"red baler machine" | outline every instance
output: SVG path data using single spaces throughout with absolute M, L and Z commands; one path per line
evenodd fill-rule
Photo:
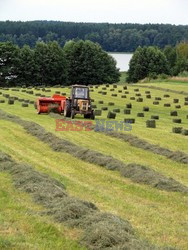
M 48 113 L 53 110 L 53 112 L 60 113 L 60 114 L 64 112 L 64 110 L 66 102 L 66 96 L 54 95 L 53 96 L 49 98 L 43 97 L 38 98 L 37 101 L 37 108 L 38 114 L 44 113 Z

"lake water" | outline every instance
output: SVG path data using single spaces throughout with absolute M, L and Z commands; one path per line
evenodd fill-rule
M 114 57 L 114 58 L 117 62 L 117 68 L 120 68 L 120 71 L 127 71 L 129 69 L 129 65 L 130 59 L 131 59 L 133 54 L 129 53 L 107 53 L 109 54 Z

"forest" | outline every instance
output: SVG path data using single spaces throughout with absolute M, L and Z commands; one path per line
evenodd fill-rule
M 63 47 L 67 41 L 72 40 L 78 41 L 79 40 L 88 40 L 99 43 L 104 51 L 115 52 L 134 52 L 138 46 L 144 47 L 145 46 L 156 46 L 163 49 L 167 45 L 175 46 L 180 42 L 188 40 L 188 25 L 184 25 L 156 24 L 132 24 L 128 23 L 124 24 L 96 23 L 77 23 L 71 22 L 49 21 L 29 21 L 25 22 L 17 21 L 0 21 L 0 42 L 10 42 L 22 48 L 25 44 L 33 48 L 35 47 L 36 43 L 41 41 L 45 42 L 56 41 Z

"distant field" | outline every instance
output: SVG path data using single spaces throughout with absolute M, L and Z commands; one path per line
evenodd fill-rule
M 105 158 L 111 156 L 126 166 L 126 164 L 141 165 L 164 177 L 171 177 L 183 186 L 188 186 L 188 136 L 181 134 L 172 133 L 172 127 L 181 127 L 188 131 L 188 105 L 186 105 L 188 95 L 162 90 L 147 88 L 151 86 L 174 90 L 188 92 L 188 83 L 142 83 L 125 87 L 124 81 L 126 74 L 124 73 L 118 85 L 102 86 L 91 88 L 91 96 L 98 111 L 107 106 L 108 111 L 102 110 L 102 115 L 95 118 L 100 119 L 107 119 L 108 112 L 119 108 L 115 120 L 120 122 L 127 118 L 136 120 L 130 132 L 122 132 L 126 135 L 136 136 L 140 139 L 140 143 L 126 141 L 120 138 L 93 131 L 74 132 L 76 131 L 59 132 L 55 131 L 56 125 L 55 120 L 64 117 L 56 115 L 37 115 L 34 105 L 30 104 L 26 107 L 21 107 L 22 103 L 36 100 L 38 94 L 50 96 L 57 91 L 62 92 L 69 96 L 70 88 L 30 89 L 32 94 L 26 93 L 26 89 L 0 89 L 0 100 L 5 100 L 5 103 L 0 103 L 0 110 L 19 117 L 27 121 L 36 123 L 60 139 L 67 140 L 78 148 L 92 150 L 100 154 Z M 144 185 L 137 177 L 124 176 L 118 171 L 112 171 L 91 159 L 87 160 L 83 158 L 76 157 L 73 153 L 55 150 L 51 145 L 40 138 L 31 134 L 20 124 L 14 119 L 5 120 L 0 112 L 0 151 L 9 154 L 17 162 L 25 162 L 41 173 L 45 173 L 54 178 L 65 185 L 68 193 L 77 198 L 94 203 L 102 212 L 108 212 L 127 220 L 131 223 L 137 235 L 142 239 L 147 239 L 150 243 L 160 246 L 171 246 L 180 249 L 187 249 L 188 240 L 187 219 L 187 194 L 158 188 L 154 184 L 150 185 L 147 179 Z M 70 227 L 63 223 L 57 222 L 49 215 L 42 216 L 43 206 L 35 203 L 30 195 L 13 186 L 11 175 L 0 171 L 0 198 L 4 202 L 0 202 L 0 248 L 31 249 L 85 249 L 79 242 L 81 231 L 79 227 Z M 156 128 L 146 128 L 146 121 L 151 119 L 151 116 L 160 116 L 156 121 Z M 6 94 L 17 97 L 13 106 L 8 104 Z M 168 157 L 162 154 L 162 148 L 169 151 L 173 154 Z M 159 152 L 155 153 L 149 149 L 153 146 L 160 147 Z M 175 151 L 180 151 L 184 157 L 174 158 Z M 144 139 L 150 147 L 143 148 L 142 144 Z M 178 116 L 171 116 L 170 111 L 177 111 Z M 172 119 L 181 119 L 181 123 L 174 123 Z M 82 117 L 76 116 L 76 120 L 84 121 Z M 149 111 L 143 111 L 143 107 L 149 107 Z M 132 103 L 132 108 L 127 108 L 126 105 Z M 125 114 L 125 109 L 130 110 L 130 114 Z M 138 113 L 143 113 L 143 117 L 138 117 Z M 109 101 L 115 104 L 113 106 L 109 105 Z M 169 103 L 169 108 L 163 105 Z M 160 104 L 153 104 L 156 100 Z M 179 99 L 175 104 L 174 99 Z M 144 92 L 150 90 L 150 94 Z M 151 95 L 151 99 L 145 96 Z M 98 103 L 103 100 L 103 104 Z

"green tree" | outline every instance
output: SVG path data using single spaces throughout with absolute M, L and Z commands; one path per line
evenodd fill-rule
M 164 53 L 167 59 L 169 68 L 169 72 L 172 76 L 173 74 L 174 76 L 176 69 L 175 65 L 176 67 L 177 57 L 176 48 L 169 45 L 167 45 L 166 47 L 165 45 L 164 52 Z
M 188 73 L 188 43 L 184 42 L 179 43 L 176 47 L 177 59 L 175 67 L 176 74 L 181 73 L 179 72 L 187 71 Z
M 109 83 L 113 83 L 118 81 L 120 76 L 119 71 L 116 67 L 116 61 L 104 51 L 102 49 L 99 44 L 96 44 L 90 41 L 85 41 L 79 40 L 81 41 L 70 41 L 65 44 L 64 49 L 65 55 L 68 65 L 68 80 L 69 84 L 94 84 Z
M 151 47 L 146 47 L 142 48 L 140 47 L 136 50 L 131 59 L 129 66 L 127 81 L 130 82 L 136 82 L 147 77 L 154 77 L 158 75 L 163 73 L 167 74 L 169 73 L 168 68 L 168 63 L 166 58 L 163 52 L 159 49 L 155 47 L 149 46 Z
M 6 42 L 4 43 L 0 43 L 0 85 L 11 84 L 9 83 L 14 84 L 15 80 L 16 81 L 18 70 L 17 71 L 17 66 L 19 62 L 18 59 L 18 55 L 19 51 L 18 47 L 14 45 L 10 42 Z
M 35 72 L 36 80 L 41 84 L 55 85 L 58 84 L 66 84 L 67 74 L 67 67 L 65 58 L 64 53 L 60 46 L 59 46 L 57 42 L 48 42 L 50 43 L 46 44 L 43 42 L 38 42 L 34 50 L 34 55 L 36 66 L 36 74 Z

